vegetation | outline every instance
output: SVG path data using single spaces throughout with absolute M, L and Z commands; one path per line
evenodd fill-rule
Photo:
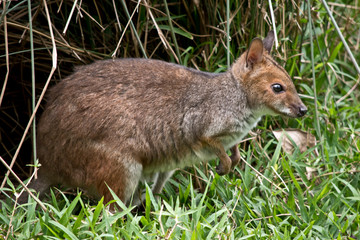
M 0 152 L 2 184 L 1 189 L 3 203 L 0 210 L 0 239 L 9 239 L 360 239 L 360 154 L 359 91 L 360 71 L 351 58 L 360 60 L 360 5 L 358 1 L 339 0 L 333 3 L 322 1 L 272 1 L 272 7 L 264 0 L 248 1 L 209 1 L 134 1 L 62 1 L 56 0 L 32 1 L 21 0 L 17 1 L 1 1 L 0 20 L 0 64 L 0 75 L 3 80 L 0 102 Z M 273 53 L 275 59 L 286 67 L 310 112 L 302 119 L 283 119 L 279 117 L 265 117 L 257 128 L 239 145 L 244 161 L 230 174 L 220 178 L 214 170 L 215 162 L 178 171 L 166 185 L 162 194 L 158 200 L 148 191 L 143 209 L 126 208 L 120 201 L 116 201 L 118 211 L 110 212 L 107 203 L 90 201 L 78 193 L 55 190 L 41 203 L 42 207 L 32 199 L 25 205 L 14 205 L 10 196 L 21 191 L 21 187 L 12 173 L 7 179 L 5 164 L 11 166 L 15 174 L 24 180 L 32 175 L 35 143 L 33 113 L 38 117 L 44 104 L 43 95 L 48 87 L 72 72 L 72 66 L 112 57 L 144 57 L 162 59 L 206 71 L 224 71 L 244 50 L 254 37 L 264 37 L 275 26 L 279 44 Z M 290 140 L 291 145 L 299 144 L 292 152 L 285 149 L 283 139 L 274 137 L 273 129 L 294 128 L 317 140 L 311 144 Z M 327 10 L 327 5 L 341 31 L 339 36 Z M 349 49 L 342 42 L 340 36 L 344 37 Z

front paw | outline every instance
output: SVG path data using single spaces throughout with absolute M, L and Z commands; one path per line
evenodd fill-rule
M 228 166 L 226 166 L 220 162 L 218 166 L 216 168 L 216 172 L 221 176 L 225 175 L 229 173 L 231 169 L 230 165 Z

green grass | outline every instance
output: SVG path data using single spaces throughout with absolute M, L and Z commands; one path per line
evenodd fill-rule
M 46 203 L 47 211 L 37 209 L 34 201 L 19 207 L 14 211 L 12 206 L 3 205 L 0 216 L 4 236 L 9 228 L 12 235 L 9 239 L 48 239 L 52 236 L 56 239 L 124 239 L 263 239 L 349 239 L 350 235 L 356 240 L 359 236 L 360 205 L 359 176 L 344 169 L 338 172 L 318 171 L 318 176 L 310 181 L 305 178 L 305 157 L 298 155 L 287 156 L 280 153 L 279 157 L 255 167 L 271 170 L 272 183 L 267 182 L 247 167 L 243 170 L 236 168 L 234 172 L 225 177 L 213 176 L 213 170 L 210 166 L 209 177 L 199 168 L 195 171 L 204 191 L 194 189 L 191 175 L 180 172 L 166 185 L 160 200 L 156 200 L 148 190 L 144 210 L 138 211 L 126 207 L 118 200 L 117 208 L 123 210 L 110 213 L 102 201 L 94 205 L 84 202 L 80 196 L 54 195 Z M 258 162 L 263 156 L 252 157 L 252 148 L 246 154 L 248 163 Z M 273 169 L 278 173 L 279 177 L 273 173 Z M 275 141 L 270 144 L 277 145 Z
M 144 209 L 127 208 L 119 201 L 115 201 L 119 211 L 110 212 L 107 204 L 92 201 L 77 193 L 66 194 L 56 190 L 43 200 L 46 210 L 39 208 L 32 198 L 28 204 L 15 207 L 8 197 L 0 208 L 0 239 L 360 239 L 360 126 L 359 117 L 360 107 L 359 76 L 321 2 L 311 2 L 311 9 L 306 1 L 276 1 L 273 7 L 280 47 L 274 51 L 274 58 L 286 67 L 309 110 L 308 114 L 302 119 L 288 119 L 277 117 L 265 117 L 245 142 L 239 145 L 243 160 L 230 174 L 220 177 L 214 169 L 217 160 L 198 166 L 177 171 L 166 185 L 158 200 L 148 190 Z M 118 28 L 112 1 L 83 4 L 84 9 L 92 16 L 93 20 L 85 15 L 76 23 L 74 14 L 65 37 L 71 48 L 56 33 L 54 38 L 57 45 L 59 67 L 54 76 L 57 80 L 71 72 L 69 65 L 87 63 L 96 59 L 109 58 L 115 52 L 117 57 L 148 57 L 161 59 L 212 72 L 226 71 L 227 67 L 227 52 L 232 63 L 248 45 L 252 38 L 265 35 L 272 25 L 267 22 L 266 14 L 270 15 L 267 1 L 230 1 L 230 18 L 229 31 L 231 40 L 227 49 L 226 1 L 213 1 L 197 6 L 186 1 L 168 1 L 166 7 L 163 1 L 146 1 L 151 5 L 152 19 L 142 1 L 126 31 L 118 51 L 115 50 L 122 33 Z M 16 44 L 27 25 L 27 1 L 20 1 L 15 4 L 8 2 L 7 20 L 10 61 L 22 71 L 10 71 L 9 80 L 18 80 L 18 72 L 36 69 L 37 84 L 43 86 L 50 72 L 51 57 L 45 47 L 52 46 L 46 19 L 41 11 L 34 13 L 42 7 L 34 2 L 33 39 L 23 40 L 34 43 L 35 58 L 33 67 L 25 65 L 16 65 L 21 60 L 30 59 L 30 45 L 21 48 Z M 10 164 L 27 123 L 22 122 L 20 117 L 28 119 L 30 115 L 15 101 L 5 102 L 2 110 L 7 113 L 1 120 L 0 128 L 3 139 L 11 139 L 12 145 L 2 140 L 1 156 Z M 355 58 L 360 60 L 359 43 L 360 14 L 354 1 L 336 1 L 348 7 L 332 5 L 335 18 Z M 271 130 L 294 127 L 315 135 L 318 144 L 302 154 L 297 148 L 292 155 L 284 152 Z M 73 3 L 64 3 L 58 15 L 58 3 L 47 3 L 56 29 L 62 33 Z M 127 4 L 129 15 L 120 2 L 116 3 L 120 23 L 123 31 L 136 6 L 137 1 Z M 30 168 L 22 167 L 29 163 L 32 153 L 28 150 L 19 155 L 22 161 L 16 174 L 30 173 Z M 12 177 L 2 190 L 3 195 L 21 191 Z M 21 92 L 23 98 L 32 99 L 31 79 L 26 79 Z M 165 36 L 165 42 L 161 42 L 153 20 Z M 315 174 L 308 179 L 307 167 L 315 168 Z M 6 52 L 0 52 L 1 66 L 5 65 Z M 4 16 L 1 10 L 0 27 L 4 29 Z M 29 136 L 25 141 L 31 148 L 31 140 Z M 8 90 L 5 101 L 13 94 Z M 37 94 L 42 89 L 37 85 Z M 171 49 L 165 50 L 164 44 Z M 105 28 L 103 32 L 98 24 Z M 1 29 L 1 38 L 5 36 Z

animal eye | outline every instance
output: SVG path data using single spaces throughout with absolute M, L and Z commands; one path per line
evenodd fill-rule
M 280 93 L 284 91 L 284 89 L 282 85 L 277 83 L 275 84 L 274 84 L 271 86 L 272 90 L 276 93 Z

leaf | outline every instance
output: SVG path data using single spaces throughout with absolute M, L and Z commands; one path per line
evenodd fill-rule
M 341 43 L 340 41 L 339 44 L 335 47 L 328 60 L 328 62 L 334 62 L 335 59 L 343 45 L 342 41 Z
M 78 239 L 71 231 L 61 224 L 55 221 L 51 220 L 50 219 L 49 223 L 59 229 L 62 230 L 62 231 L 68 238 L 69 239 L 77 240 Z M 49 230 L 51 230 L 50 228 Z
M 149 222 L 151 221 L 150 217 L 151 203 L 150 196 L 149 192 L 151 191 L 150 187 L 147 185 L 146 184 L 146 188 L 145 203 L 145 216 L 147 221 Z
M 77 234 L 82 223 L 82 221 L 84 217 L 85 213 L 84 214 L 84 209 L 81 209 L 80 213 L 76 218 L 76 220 L 73 225 L 72 230 L 74 234 Z
M 104 197 L 102 197 L 95 209 L 94 212 L 92 220 L 92 226 L 95 226 L 97 222 L 101 212 L 103 208 L 103 205 Z
M 173 28 L 174 33 L 178 34 L 192 40 L 193 38 L 193 37 L 190 33 L 186 32 L 181 29 L 177 28 Z M 158 26 L 161 30 L 165 30 L 169 31 L 173 30 L 169 27 L 171 26 L 165 25 L 158 25 Z
M 68 224 L 71 217 L 71 215 L 79 200 L 81 196 L 81 194 L 80 192 L 77 196 L 66 209 L 65 213 L 62 215 L 60 221 L 59 219 L 59 223 L 63 225 L 67 225 Z
M 280 140 L 282 144 L 282 148 L 286 153 L 291 154 L 293 153 L 296 146 L 298 147 L 300 152 L 303 153 L 309 148 L 315 147 L 316 143 L 316 139 L 315 136 L 307 132 L 297 129 L 293 129 L 290 128 L 286 129 L 273 131 L 274 135 L 279 142 Z M 306 172 L 307 172 L 306 176 L 308 180 L 312 179 L 317 169 L 309 167 L 306 167 Z M 316 157 L 317 155 L 318 157 L 318 153 L 316 149 L 316 147 L 314 151 Z
M 314 147 L 316 144 L 316 137 L 311 134 L 298 129 L 285 129 L 283 130 L 279 130 L 273 131 L 274 136 L 275 136 L 278 141 L 282 141 L 282 147 L 284 151 L 290 154 L 292 154 L 295 148 L 294 143 L 296 144 L 302 154 L 304 152 L 309 148 Z

